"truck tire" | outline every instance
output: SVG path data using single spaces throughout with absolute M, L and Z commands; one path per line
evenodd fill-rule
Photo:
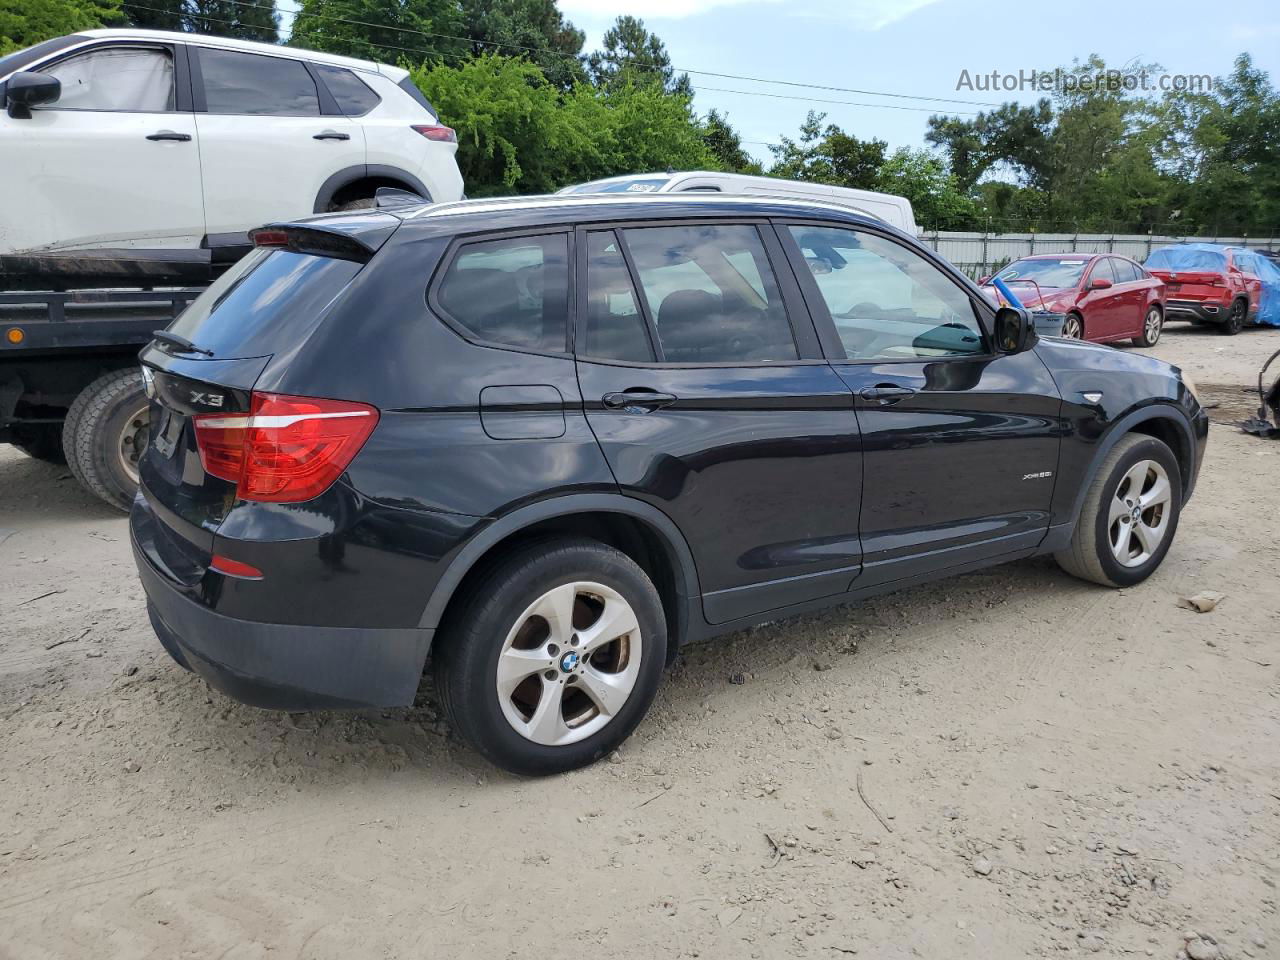
M 35 459 L 54 464 L 61 464 L 65 462 L 65 457 L 61 434 L 61 427 L 57 424 L 18 424 L 11 428 L 10 443 L 27 455 Z
M 130 509 L 137 487 L 137 463 L 145 449 L 148 436 L 149 412 L 141 374 L 137 367 L 105 373 L 85 387 L 69 409 L 63 430 L 63 444 L 72 474 L 91 492 L 106 502 L 126 512 Z

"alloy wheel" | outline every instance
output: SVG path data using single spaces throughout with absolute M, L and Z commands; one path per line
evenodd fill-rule
M 1108 537 L 1113 556 L 1123 566 L 1136 567 L 1146 563 L 1158 549 L 1168 530 L 1171 515 L 1172 487 L 1164 467 L 1154 460 L 1144 459 L 1135 464 L 1122 477 L 1110 501 L 1108 516 Z
M 1079 340 L 1083 338 L 1083 331 L 1082 324 L 1079 318 L 1073 315 L 1069 315 L 1063 323 L 1062 334 L 1063 338 Z
M 528 606 L 516 621 L 504 641 L 496 669 L 496 692 L 505 718 L 515 731 L 530 741 L 545 746 L 561 746 L 584 740 L 607 726 L 625 706 L 637 683 L 643 652 L 643 641 L 635 611 L 622 595 L 603 584 L 581 581 L 553 587 Z
M 1144 323 L 1144 329 L 1145 339 L 1148 345 L 1154 346 L 1159 339 L 1162 331 L 1162 318 L 1160 310 L 1153 307 L 1147 313 Z

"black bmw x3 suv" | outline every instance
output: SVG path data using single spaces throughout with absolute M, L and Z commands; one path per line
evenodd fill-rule
M 680 645 L 719 633 L 1010 560 L 1051 552 L 1070 574 L 1113 587 L 1140 583 L 1163 561 L 1203 459 L 1208 420 L 1179 369 L 1147 357 L 1075 341 L 1038 339 L 1024 311 L 992 308 L 978 287 L 916 240 L 855 212 L 813 203 L 704 196 L 565 197 L 466 202 L 311 219 L 257 230 L 256 247 L 141 354 L 153 411 L 130 525 L 152 624 L 171 657 L 235 699 L 286 710 L 411 704 L 430 655 L 439 697 L 456 732 L 497 765 L 531 775 L 589 764 L 616 746 L 639 724 Z

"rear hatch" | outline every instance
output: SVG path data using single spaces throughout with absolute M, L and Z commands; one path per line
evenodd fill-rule
M 1221 273 L 1208 271 L 1157 269 L 1148 268 L 1148 272 L 1165 283 L 1167 296 L 1176 299 L 1215 301 L 1221 299 L 1225 289 L 1225 282 Z
M 202 293 L 173 324 L 142 351 L 141 360 L 151 402 L 149 446 L 140 463 L 141 488 L 150 510 L 135 511 L 134 533 L 148 558 L 173 580 L 193 588 L 199 582 L 210 559 L 215 534 L 242 489 L 236 460 L 249 416 L 287 426 L 303 417 L 334 417 L 340 414 L 317 412 L 324 400 L 299 406 L 300 399 L 253 393 L 254 385 L 273 358 L 300 349 L 331 306 L 400 223 L 394 216 L 376 214 L 301 224 L 272 226 L 255 232 L 256 248 Z

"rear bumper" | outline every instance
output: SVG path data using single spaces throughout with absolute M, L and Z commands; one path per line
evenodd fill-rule
M 148 559 L 135 539 L 131 538 L 139 574 L 148 600 L 148 612 L 160 641 L 177 663 L 201 676 L 209 685 L 244 703 L 264 708 L 290 710 L 403 706 L 413 703 L 434 631 L 426 628 L 333 628 L 264 623 L 226 617 L 183 595 Z
M 1228 309 L 1220 303 L 1212 301 L 1170 299 L 1165 302 L 1165 316 L 1170 319 L 1199 319 L 1208 322 L 1221 322 L 1225 317 Z

